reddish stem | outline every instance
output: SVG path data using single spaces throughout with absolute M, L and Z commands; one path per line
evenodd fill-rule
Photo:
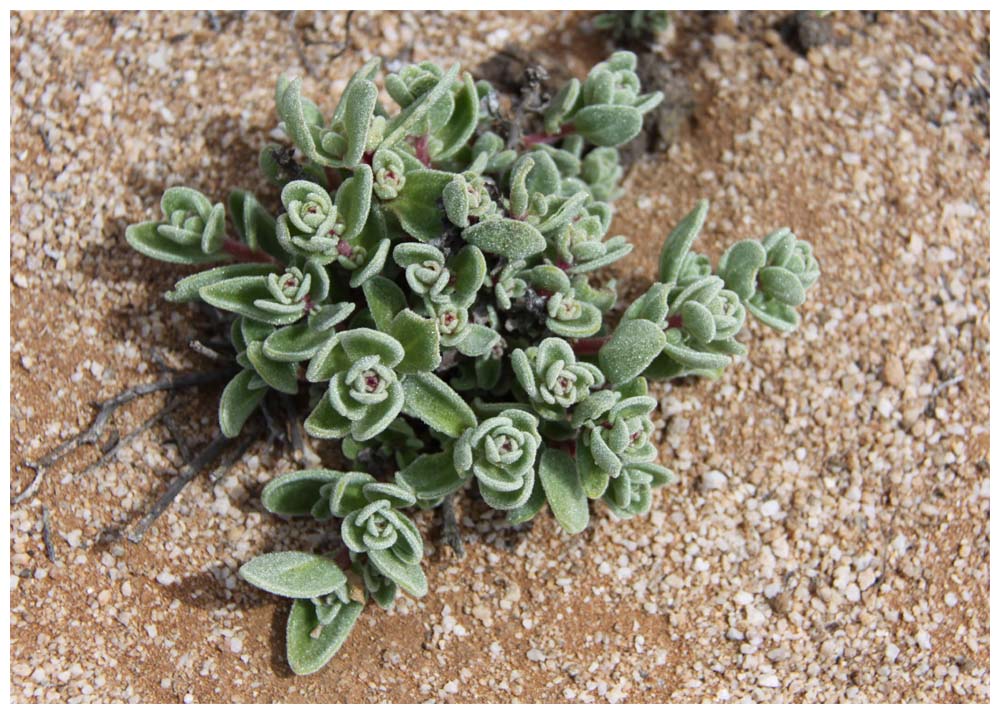
M 340 546 L 335 555 L 334 560 L 342 569 L 346 570 L 351 567 L 350 552 L 345 546 Z
M 610 338 L 610 336 L 603 336 L 601 337 L 594 337 L 574 340 L 572 344 L 575 354 L 580 355 L 596 355 L 599 351 Z
M 262 251 L 256 250 L 251 248 L 245 244 L 233 239 L 225 238 L 221 250 L 242 262 L 260 262 L 273 263 L 277 262 L 274 257 Z
M 549 448 L 556 448 L 566 453 L 571 457 L 576 457 L 576 440 L 565 441 L 549 442 Z
M 537 144 L 552 144 L 568 135 L 572 133 L 573 129 L 572 124 L 567 124 L 560 127 L 559 131 L 553 134 L 549 134 L 544 132 L 526 135 L 522 137 L 522 142 L 527 149 Z
M 431 158 L 428 149 L 428 135 L 411 137 L 411 143 L 413 147 L 416 158 L 421 161 L 421 163 L 428 167 L 431 167 Z

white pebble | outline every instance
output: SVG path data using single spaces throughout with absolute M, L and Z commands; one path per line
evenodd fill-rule
M 726 475 L 716 469 L 703 474 L 701 481 L 701 490 L 705 491 L 722 489 L 726 487 L 728 479 Z
M 546 655 L 541 651 L 536 648 L 531 648 L 527 653 L 527 658 L 531 661 L 536 662 L 540 662 L 546 660 Z

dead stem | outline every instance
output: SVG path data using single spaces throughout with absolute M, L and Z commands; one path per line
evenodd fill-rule
M 67 454 L 83 445 L 94 444 L 101 438 L 113 413 L 119 408 L 142 396 L 161 391 L 172 391 L 217 382 L 229 377 L 235 372 L 230 368 L 213 371 L 173 375 L 152 383 L 132 387 L 105 401 L 93 404 L 99 411 L 89 428 L 76 434 L 56 446 L 36 461 L 31 460 L 25 461 L 25 465 L 35 470 L 36 475 L 26 489 L 11 499 L 11 504 L 16 505 L 31 497 L 39 488 L 47 470 Z M 109 451 L 119 448 L 116 443 Z
M 147 531 L 155 521 L 172 503 L 188 483 L 224 452 L 231 443 L 231 439 L 220 434 L 186 464 L 170 483 L 166 490 L 154 504 L 151 510 L 139 522 L 128 536 L 128 540 L 133 543 L 140 543 Z
M 54 564 L 58 562 L 56 556 L 55 550 L 51 535 L 50 514 L 49 509 L 43 505 L 42 508 L 42 534 L 47 556 L 50 562 Z
M 136 428 L 110 445 L 102 454 L 100 458 L 86 467 L 79 475 L 82 477 L 105 465 L 113 459 L 121 448 L 134 441 L 137 437 L 151 428 L 160 421 L 164 419 L 181 404 L 180 400 L 176 399 L 171 401 L 155 414 L 143 422 Z
M 455 512 L 454 507 L 454 500 L 457 495 L 453 493 L 445 497 L 440 506 L 442 519 L 441 540 L 443 543 L 449 546 L 458 559 L 465 558 L 465 550 Z

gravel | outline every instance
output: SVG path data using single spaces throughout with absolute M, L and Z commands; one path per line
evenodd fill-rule
M 695 120 L 665 154 L 632 167 L 614 227 L 638 245 L 618 270 L 626 297 L 636 297 L 653 277 L 662 233 L 704 196 L 713 203 L 699 248 L 716 258 L 727 242 L 786 225 L 814 244 L 824 273 L 795 334 L 782 338 L 757 325 L 748 326 L 750 354 L 719 380 L 661 386 L 661 459 L 678 473 L 680 482 L 656 495 L 651 515 L 621 523 L 599 506 L 586 533 L 567 538 L 546 515 L 528 533 L 466 495 L 457 506 L 469 556 L 459 563 L 431 542 L 439 527 L 430 513 L 417 519 L 428 540 L 428 597 L 400 599 L 391 613 L 366 610 L 342 653 L 320 675 L 294 679 L 282 661 L 284 604 L 240 582 L 238 565 L 268 549 L 321 547 L 315 526 L 267 517 L 258 503 L 261 485 L 294 465 L 287 456 L 258 444 L 218 482 L 193 482 L 138 546 L 101 535 L 138 517 L 162 490 L 181 459 L 165 431 L 153 430 L 83 480 L 74 476 L 100 452 L 86 449 L 51 470 L 35 496 L 11 508 L 11 699 L 16 702 L 367 702 L 404 701 L 743 702 L 989 701 L 989 160 L 981 70 L 989 50 L 987 13 L 835 13 L 828 17 L 834 39 L 800 57 L 775 31 L 782 13 L 677 13 L 674 52 L 688 69 L 698 103 Z M 22 14 L 11 19 L 11 467 L 14 492 L 34 477 L 23 462 L 90 422 L 90 403 L 159 373 L 150 348 L 177 369 L 204 366 L 186 345 L 205 334 L 198 312 L 165 304 L 160 294 L 187 271 L 155 265 L 130 251 L 121 237 L 127 223 L 153 217 L 164 186 L 184 182 L 222 200 L 225 188 L 240 185 L 276 200 L 256 175 L 256 151 L 274 132 L 273 79 L 283 67 L 305 73 L 291 28 L 313 40 L 326 28 L 340 40 L 342 13 Z M 605 52 L 583 16 L 566 13 L 357 13 L 349 51 L 334 60 L 335 45 L 301 46 L 313 70 L 305 89 L 325 106 L 342 90 L 350 69 L 372 53 L 394 58 L 411 46 L 414 60 L 455 58 L 471 68 L 512 38 L 545 51 L 578 76 Z M 214 429 L 217 389 L 192 393 L 176 419 L 188 444 L 204 443 Z M 121 434 L 150 416 L 163 402 L 151 396 L 115 418 Z M 42 540 L 42 505 L 48 506 L 58 563 L 48 561 Z

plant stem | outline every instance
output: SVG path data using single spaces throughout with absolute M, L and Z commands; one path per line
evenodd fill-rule
M 560 127 L 559 131 L 553 134 L 549 134 L 544 132 L 526 135 L 522 137 L 522 142 L 527 149 L 537 144 L 552 144 L 570 134 L 573 130 L 572 125 L 568 124 Z
M 253 249 L 245 244 L 233 239 L 226 238 L 223 243 L 222 250 L 233 257 L 242 262 L 256 262 L 275 263 L 277 262 L 274 257 L 262 251 Z
M 603 336 L 601 337 L 594 337 L 575 340 L 571 344 L 576 355 L 594 355 L 598 353 L 600 349 L 605 345 L 611 336 Z

